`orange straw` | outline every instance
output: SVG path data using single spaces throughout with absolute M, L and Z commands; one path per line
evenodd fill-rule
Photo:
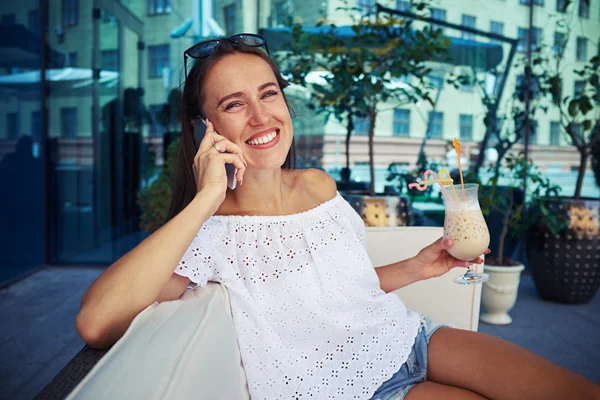
M 461 164 L 460 158 L 461 160 L 461 146 L 459 140 L 456 138 L 454 138 L 452 143 L 454 148 L 457 155 L 458 168 L 459 170 L 461 184 L 463 196 L 464 200 L 466 200 L 466 195 L 464 189 L 464 183 Z

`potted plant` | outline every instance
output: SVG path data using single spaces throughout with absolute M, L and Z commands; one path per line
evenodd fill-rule
M 574 194 L 570 197 L 552 198 L 539 197 L 535 199 L 531 214 L 537 218 L 537 222 L 529 232 L 527 246 L 528 257 L 535 285 L 541 297 L 548 300 L 566 303 L 586 303 L 592 299 L 600 286 L 600 198 L 586 198 L 581 195 L 585 173 L 597 155 L 600 136 L 600 56 L 595 56 L 586 63 L 583 69 L 574 71 L 584 85 L 582 90 L 573 96 L 562 97 L 561 79 L 559 74 L 562 58 L 559 54 L 554 64 L 545 64 L 551 102 L 560 114 L 560 122 L 562 130 L 568 140 L 579 152 L 580 160 Z M 553 215 L 553 219 L 559 218 L 559 225 L 548 221 L 549 214 Z
M 554 196 L 559 193 L 560 187 L 551 184 L 531 161 L 526 160 L 523 153 L 516 155 L 508 152 L 503 161 L 503 165 L 493 166 L 489 168 L 495 172 L 487 183 L 488 189 L 479 196 L 483 214 L 488 217 L 492 212 L 500 219 L 501 231 L 499 236 L 491 238 L 497 240 L 496 249 L 485 258 L 484 271 L 490 275 L 490 279 L 482 285 L 482 305 L 485 312 L 480 315 L 481 321 L 492 324 L 502 325 L 511 323 L 512 319 L 508 313 L 516 303 L 521 272 L 525 269 L 521 261 L 512 259 L 511 251 L 505 246 L 505 240 L 510 231 L 514 234 L 520 231 L 522 224 L 531 221 L 525 217 L 526 211 L 526 202 L 515 203 L 514 191 L 519 190 L 523 185 L 523 180 L 527 179 L 534 195 Z M 500 197 L 497 192 L 498 188 L 504 192 Z M 504 186 L 499 186 L 500 179 L 504 181 Z

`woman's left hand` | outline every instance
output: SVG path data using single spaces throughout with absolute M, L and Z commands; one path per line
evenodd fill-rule
M 421 279 L 427 279 L 443 275 L 455 267 L 467 267 L 472 263 L 479 264 L 483 262 L 483 258 L 479 257 L 471 261 L 466 261 L 460 260 L 450 255 L 447 251 L 453 245 L 452 240 L 441 238 L 439 240 L 421 250 L 414 258 L 418 274 L 421 276 Z M 490 250 L 487 248 L 484 254 L 489 254 Z

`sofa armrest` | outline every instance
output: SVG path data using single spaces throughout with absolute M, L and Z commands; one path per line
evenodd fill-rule
M 474 331 L 478 329 L 479 314 L 482 285 L 460 285 L 453 282 L 453 278 L 465 272 L 463 268 L 455 268 L 443 276 L 415 283 L 395 291 L 400 297 L 408 308 L 428 316 L 436 322 Z M 367 227 L 367 247 L 368 253 L 375 267 L 386 265 L 415 256 L 421 249 L 439 239 L 443 234 L 443 228 L 435 227 Z M 479 272 L 484 268 L 482 264 L 475 267 Z

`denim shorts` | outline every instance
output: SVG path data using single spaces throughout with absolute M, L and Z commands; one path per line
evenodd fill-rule
M 417 384 L 426 380 L 427 376 L 427 365 L 428 345 L 433 334 L 440 328 L 450 326 L 436 324 L 428 317 L 421 315 L 420 326 L 411 352 L 407 360 L 398 371 L 387 381 L 382 384 L 375 392 L 371 400 L 403 400 L 411 389 Z

